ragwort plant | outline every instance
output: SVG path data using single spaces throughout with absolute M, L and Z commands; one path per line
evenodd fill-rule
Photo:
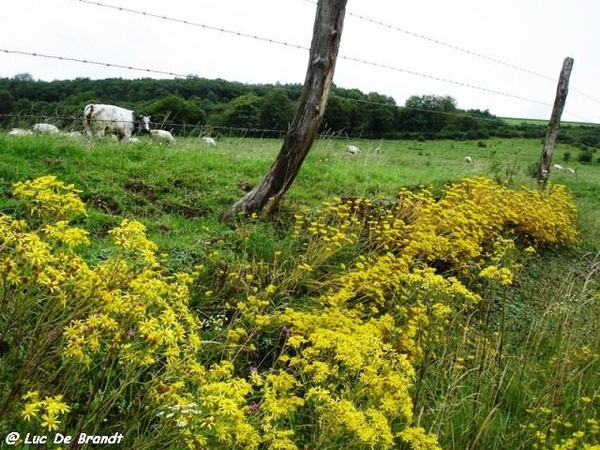
M 498 386 L 502 384 L 502 330 L 495 318 L 495 299 L 512 284 L 520 263 L 518 243 L 537 247 L 569 245 L 576 241 L 573 203 L 567 192 L 557 185 L 544 192 L 510 190 L 483 178 L 467 179 L 448 186 L 439 200 L 425 189 L 415 193 L 403 190 L 394 202 L 372 202 L 361 199 L 335 199 L 319 209 L 298 213 L 286 261 L 278 249 L 270 260 L 223 258 L 218 249 L 211 251 L 194 274 L 169 274 L 155 244 L 148 239 L 140 222 L 125 220 L 111 232 L 115 248 L 107 259 L 91 268 L 77 255 L 76 246 L 88 244 L 86 232 L 69 224 L 71 214 L 86 214 L 73 189 L 50 177 L 15 185 L 15 193 L 28 205 L 24 220 L 1 216 L 2 300 L 3 315 L 2 358 L 12 363 L 0 375 L 10 390 L 0 391 L 0 407 L 19 431 L 36 430 L 95 433 L 122 432 L 130 448 L 253 448 L 276 449 L 321 448 L 387 448 L 440 449 L 439 441 L 474 448 L 485 441 L 491 418 L 498 405 Z M 199 318 L 189 306 L 193 284 L 194 305 L 213 304 L 217 314 Z M 494 369 L 491 388 L 485 378 Z M 465 428 L 453 429 L 462 419 Z
M 111 232 L 116 248 L 107 261 L 90 268 L 75 252 L 76 245 L 87 244 L 87 233 L 69 225 L 68 218 L 86 211 L 72 186 L 67 186 L 53 177 L 43 177 L 35 181 L 15 184 L 15 194 L 27 205 L 23 220 L 1 215 L 2 299 L 2 385 L 10 387 L 0 392 L 0 412 L 5 419 L 3 431 L 58 431 L 72 435 L 120 432 L 125 435 L 124 445 L 137 448 L 169 447 L 168 441 L 193 448 L 204 446 L 220 427 L 234 422 L 239 442 L 257 441 L 249 425 L 239 424 L 250 383 L 230 376 L 230 365 L 226 362 L 205 367 L 198 362 L 201 326 L 187 307 L 189 285 L 193 279 L 187 274 L 164 275 L 154 244 L 145 237 L 144 228 L 139 222 L 126 220 Z M 148 435 L 138 435 L 136 429 L 152 429 Z
M 405 445 L 438 447 L 436 437 L 416 425 L 413 410 L 435 401 L 442 405 L 439 395 L 444 389 L 459 408 L 468 406 L 466 441 L 470 446 L 480 442 L 496 403 L 487 408 L 482 400 L 487 395 L 497 396 L 501 375 L 494 375 L 491 394 L 485 384 L 489 361 L 500 361 L 502 339 L 491 340 L 501 334 L 491 323 L 493 300 L 484 305 L 484 299 L 510 287 L 520 266 L 515 240 L 537 246 L 573 245 L 577 238 L 574 228 L 575 210 L 566 190 L 558 186 L 542 194 L 530 190 L 514 191 L 480 178 L 449 185 L 439 201 L 425 189 L 417 193 L 402 191 L 395 204 L 376 204 L 360 199 L 337 199 L 324 205 L 319 210 L 297 215 L 294 233 L 298 247 L 295 259 L 302 262 L 291 267 L 279 288 L 254 285 L 247 298 L 235 305 L 233 325 L 229 335 L 233 351 L 231 357 L 251 365 L 253 374 L 285 369 L 297 378 L 296 397 L 305 399 L 293 417 L 294 430 L 314 429 L 309 441 L 320 443 L 327 442 L 342 446 L 389 448 Z M 447 411 L 419 409 L 419 417 L 442 434 L 447 430 L 437 425 L 449 417 Z M 283 309 L 299 284 L 316 287 L 306 295 L 305 307 L 293 306 Z M 356 382 L 373 379 L 383 386 L 393 386 L 399 398 L 388 398 L 376 390 Z M 468 374 L 475 374 L 467 406 L 458 395 L 466 393 L 456 386 Z M 431 375 L 446 373 L 439 386 L 432 392 Z M 351 395 L 353 386 L 370 396 Z M 338 254 L 352 257 L 341 263 L 335 260 Z M 360 247 L 361 252 L 348 252 L 345 246 Z M 458 345 L 462 352 L 452 357 L 451 350 Z M 385 364 L 375 363 L 381 350 Z M 457 341 L 449 331 L 459 328 Z M 260 351 L 266 341 L 269 354 Z M 524 254 L 536 253 L 531 245 Z M 393 405 L 394 415 L 383 405 Z

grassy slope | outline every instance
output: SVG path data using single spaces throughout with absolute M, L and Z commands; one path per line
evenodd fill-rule
M 255 139 L 222 139 L 216 148 L 207 147 L 192 139 L 183 139 L 174 147 L 160 147 L 147 142 L 137 146 L 120 145 L 110 142 L 94 143 L 70 141 L 52 136 L 15 138 L 0 134 L 0 193 L 1 208 L 11 210 L 6 198 L 13 182 L 50 173 L 77 186 L 92 210 L 89 224 L 98 236 L 118 220 L 115 216 L 140 218 L 147 224 L 153 237 L 169 247 L 191 245 L 195 242 L 200 223 L 215 229 L 219 212 L 244 193 L 240 184 L 256 184 L 272 162 L 279 149 L 280 141 Z M 476 141 L 427 141 L 361 142 L 362 151 L 357 157 L 343 153 L 346 142 L 333 140 L 318 141 L 308 157 L 295 183 L 282 204 L 283 209 L 293 209 L 297 204 L 313 206 L 336 195 L 380 197 L 392 197 L 401 186 L 414 187 L 424 184 L 438 188 L 448 181 L 479 174 L 533 186 L 533 181 L 526 172 L 539 158 L 541 143 L 535 140 L 485 140 L 485 147 L 480 147 Z M 580 203 L 584 231 L 590 230 L 589 238 L 593 238 L 599 222 L 595 209 L 600 193 L 600 169 L 573 163 L 577 175 L 565 171 L 552 173 L 554 182 L 564 183 L 575 193 Z M 569 146 L 558 145 L 555 151 L 555 160 L 559 161 Z M 463 162 L 464 155 L 472 156 L 473 164 L 468 165 Z M 374 152 L 376 146 L 382 147 L 379 155 Z
M 346 141 L 323 140 L 316 143 L 275 220 L 260 223 L 251 240 L 241 243 L 234 224 L 220 224 L 217 217 L 225 207 L 243 194 L 240 183 L 257 184 L 277 153 L 281 142 L 274 140 L 246 139 L 221 139 L 216 148 L 205 147 L 196 140 L 183 139 L 174 147 L 162 147 L 146 142 L 138 146 L 119 145 L 111 142 L 95 143 L 70 141 L 55 137 L 10 137 L 0 133 L 0 211 L 11 213 L 20 206 L 10 197 L 11 183 L 45 174 L 55 174 L 61 179 L 77 186 L 90 211 L 85 225 L 94 234 L 95 246 L 87 250 L 89 259 L 102 257 L 107 230 L 118 223 L 122 217 L 134 217 L 146 223 L 151 238 L 170 254 L 169 264 L 174 268 L 188 268 L 199 257 L 210 250 L 210 243 L 219 240 L 231 243 L 231 250 L 241 249 L 245 254 L 260 258 L 277 248 L 277 241 L 287 238 L 288 229 L 279 225 L 291 222 L 294 213 L 304 205 L 314 206 L 336 195 L 388 198 L 394 196 L 400 187 L 416 187 L 425 183 L 437 190 L 448 181 L 479 174 L 534 187 L 534 181 L 526 172 L 537 162 L 542 145 L 538 140 L 486 140 L 483 147 L 476 142 L 437 141 L 431 142 L 359 142 L 363 152 L 354 157 L 343 152 Z M 514 362 L 517 371 L 522 364 L 519 354 L 535 354 L 562 350 L 553 346 L 554 322 L 548 320 L 547 309 L 567 299 L 577 298 L 597 261 L 596 255 L 600 249 L 600 167 L 572 163 L 577 173 L 553 172 L 552 181 L 567 184 L 576 197 L 580 213 L 581 244 L 576 248 L 559 252 L 547 252 L 533 262 L 519 275 L 518 288 L 511 291 L 506 313 L 507 328 L 512 331 L 506 343 L 508 367 Z M 520 437 L 514 424 L 527 420 L 523 400 L 536 383 L 555 382 L 544 378 L 545 368 L 540 366 L 537 378 L 532 375 L 537 369 L 533 360 L 522 383 L 508 383 L 501 394 L 508 411 L 499 411 L 489 429 L 480 436 L 481 448 L 505 448 L 513 438 L 512 449 Z M 465 415 L 458 414 L 447 419 L 443 435 L 452 437 L 443 448 L 465 448 L 459 434 Z M 530 339 L 531 327 L 548 327 L 538 342 Z M 555 160 L 559 161 L 565 151 L 573 150 L 560 144 L 555 151 Z M 473 165 L 463 163 L 466 154 L 473 158 Z M 379 155 L 373 151 L 378 145 L 382 148 Z

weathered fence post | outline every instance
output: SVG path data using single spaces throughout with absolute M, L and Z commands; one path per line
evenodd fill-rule
M 545 187 L 550 173 L 550 167 L 552 155 L 559 129 L 561 117 L 567 99 L 569 79 L 574 60 L 568 57 L 564 60 L 558 83 L 556 96 L 550 120 L 548 126 L 544 148 L 541 155 L 537 173 L 537 182 L 539 187 Z
M 290 187 L 313 143 L 325 110 L 330 86 L 333 76 L 342 32 L 347 0 L 318 0 L 307 72 L 297 111 L 284 138 L 282 147 L 278 156 L 261 182 L 252 190 L 223 213 L 222 218 L 227 218 L 239 213 L 248 213 L 272 210 Z

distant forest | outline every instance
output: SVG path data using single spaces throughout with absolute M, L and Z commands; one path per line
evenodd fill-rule
M 212 80 L 191 76 L 186 78 L 160 80 L 148 78 L 130 80 L 118 78 L 98 80 L 80 78 L 73 80 L 37 81 L 29 74 L 20 74 L 10 78 L 0 78 L 0 127 L 30 126 L 34 122 L 47 121 L 66 129 L 80 128 L 83 109 L 87 103 L 103 103 L 119 105 L 152 116 L 153 127 L 167 129 L 176 134 L 186 134 L 201 127 L 212 128 L 215 134 L 221 134 L 270 137 L 281 137 L 293 116 L 302 88 L 300 84 L 258 85 L 227 81 L 220 79 Z M 356 89 L 347 89 L 332 86 L 321 132 L 336 135 L 374 139 L 484 139 L 490 137 L 511 137 L 544 138 L 547 126 L 542 122 L 509 123 L 485 110 L 462 110 L 451 96 L 413 95 L 402 105 L 397 105 L 393 98 L 374 92 L 366 94 Z M 600 125 L 562 125 L 559 142 L 571 143 L 585 151 L 600 147 Z

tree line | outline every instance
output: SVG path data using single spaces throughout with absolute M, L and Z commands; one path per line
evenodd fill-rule
M 175 79 L 159 79 L 145 78 L 132 80 L 117 78 L 97 80 L 82 78 L 71 80 L 39 81 L 29 74 L 20 74 L 10 78 L 0 78 L 0 124 L 4 126 L 24 126 L 41 118 L 46 118 L 65 128 L 78 127 L 84 106 L 89 103 L 109 103 L 129 108 L 152 117 L 154 123 L 177 134 L 183 134 L 191 127 L 222 127 L 243 132 L 245 136 L 281 137 L 292 119 L 302 88 L 301 84 L 247 84 L 219 79 L 213 80 L 192 76 Z M 509 123 L 486 110 L 460 109 L 452 96 L 413 95 L 400 105 L 391 97 L 376 92 L 364 93 L 357 89 L 348 89 L 332 86 L 320 132 L 371 139 L 484 139 L 490 137 L 511 137 L 544 138 L 547 127 L 542 123 Z M 558 141 L 570 143 L 585 149 L 600 147 L 600 126 L 562 126 Z

